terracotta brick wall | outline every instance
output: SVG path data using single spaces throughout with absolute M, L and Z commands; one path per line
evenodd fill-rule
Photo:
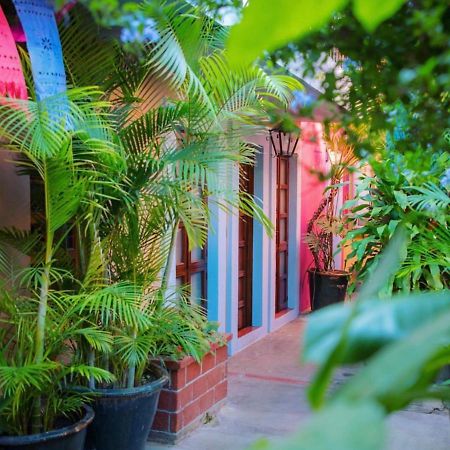
M 161 393 L 157 411 L 150 436 L 150 439 L 169 442 L 175 442 L 206 419 L 206 413 L 212 413 L 222 405 L 227 395 L 227 347 L 225 345 L 217 348 L 213 347 L 211 352 L 206 355 L 199 364 L 192 357 L 186 357 L 179 361 L 166 361 L 166 367 L 169 372 L 171 382 Z

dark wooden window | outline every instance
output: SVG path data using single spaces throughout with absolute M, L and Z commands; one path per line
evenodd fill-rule
M 206 245 L 203 249 L 196 248 L 189 251 L 189 243 L 187 234 L 185 228 L 181 225 L 177 233 L 176 246 L 176 278 L 178 286 L 183 285 L 189 286 L 192 301 L 199 302 L 206 309 L 207 292 L 206 285 L 207 253 Z
M 287 309 L 288 305 L 288 246 L 289 214 L 289 158 L 281 156 L 276 158 L 277 164 L 276 209 L 276 280 L 275 303 L 275 309 L 277 313 Z
M 252 326 L 252 288 L 253 266 L 253 218 L 240 213 L 239 216 L 239 236 L 238 241 L 239 243 L 238 258 L 238 331 Z M 240 170 L 240 190 L 251 195 L 254 195 L 254 167 L 251 165 L 241 165 Z

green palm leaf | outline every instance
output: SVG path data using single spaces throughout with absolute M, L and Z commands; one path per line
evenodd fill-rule
M 65 18 L 58 25 L 64 59 L 65 66 L 70 82 L 75 86 L 82 86 L 99 85 L 104 86 L 113 71 L 115 67 L 115 57 L 118 52 L 111 37 L 106 35 L 106 31 L 100 29 L 95 20 L 87 9 L 78 2 L 67 14 Z

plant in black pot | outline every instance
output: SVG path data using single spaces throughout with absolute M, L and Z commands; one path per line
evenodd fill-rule
M 350 274 L 345 270 L 335 270 L 335 255 L 333 241 L 335 236 L 343 237 L 346 233 L 345 223 L 339 215 L 337 209 L 337 198 L 345 174 L 357 161 L 353 151 L 353 146 L 349 145 L 345 133 L 337 124 L 332 124 L 324 135 L 330 162 L 329 178 L 331 183 L 324 191 L 323 197 L 311 219 L 308 224 L 307 232 L 304 238 L 312 254 L 315 267 L 308 269 L 311 306 L 313 311 L 338 302 L 344 302 Z
M 7 147 L 22 175 L 32 174 L 35 181 L 33 193 L 38 205 L 34 211 L 32 231 L 1 228 L 0 234 L 0 449 L 59 450 L 83 450 L 87 425 L 93 420 L 94 412 L 86 405 L 91 399 L 88 395 L 68 392 L 65 388 L 71 377 L 88 378 L 104 381 L 112 380 L 112 376 L 105 370 L 73 361 L 72 344 L 80 332 L 80 325 L 75 314 L 67 306 L 70 299 L 75 276 L 65 268 L 63 259 L 66 237 L 76 225 L 76 217 L 87 203 L 95 213 L 95 193 L 103 182 L 101 173 L 95 169 L 95 159 L 109 155 L 108 132 L 96 112 L 100 105 L 96 103 L 94 90 L 79 90 L 64 93 L 64 105 L 56 103 L 56 98 L 40 101 L 19 101 L 3 98 L 0 102 L 0 134 L 8 143 Z M 95 323 L 91 323 L 86 332 L 94 345 L 100 345 L 102 334 Z M 49 108 L 64 107 L 66 113 L 63 118 L 48 114 Z M 65 125 L 67 119 L 72 125 L 69 130 Z M 101 130 L 105 132 L 102 139 L 97 133 Z
M 0 449 L 47 450 L 83 450 L 88 425 L 92 422 L 95 413 L 88 405 L 92 399 L 83 393 L 68 393 L 65 388 L 69 379 L 76 374 L 80 377 L 90 377 L 103 381 L 113 379 L 108 373 L 96 368 L 88 368 L 83 365 L 74 364 L 69 355 L 70 349 L 67 343 L 77 332 L 77 328 L 73 321 L 59 308 L 53 304 L 54 300 L 65 303 L 65 296 L 53 290 L 50 294 L 52 298 L 48 305 L 52 310 L 43 328 L 45 339 L 44 353 L 42 359 L 36 360 L 37 344 L 37 305 L 34 297 L 22 295 L 10 286 L 1 283 L 0 307 L 2 314 L 0 321 L 0 387 L 2 394 L 0 406 Z
M 160 289 L 144 291 L 129 283 L 120 282 L 114 285 L 106 286 L 103 291 L 81 294 L 72 300 L 75 307 L 86 321 L 88 310 L 109 334 L 104 346 L 95 346 L 81 336 L 77 344 L 76 361 L 84 361 L 88 365 L 101 365 L 114 374 L 114 382 L 99 382 L 92 377 L 87 383 L 74 382 L 73 392 L 93 394 L 93 406 L 96 416 L 88 434 L 86 449 L 107 450 L 139 450 L 144 449 L 157 407 L 160 391 L 168 381 L 168 375 L 162 366 L 150 362 L 151 360 L 166 357 L 177 358 L 187 353 L 199 360 L 209 347 L 206 335 L 203 330 L 206 321 L 203 311 L 191 305 L 182 292 L 173 293 L 173 298 L 162 296 Z

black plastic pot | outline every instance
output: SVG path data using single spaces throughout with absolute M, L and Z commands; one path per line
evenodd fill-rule
M 91 408 L 86 406 L 84 415 L 79 421 L 74 424 L 63 427 L 58 429 L 43 433 L 23 436 L 0 436 L 0 450 L 7 450 L 11 449 L 18 450 L 84 450 L 87 427 L 94 420 L 94 412 Z
M 313 311 L 317 310 L 335 303 L 343 302 L 345 299 L 349 277 L 349 273 L 344 271 L 336 270 L 327 272 L 323 272 L 312 269 L 308 269 L 311 306 Z
M 95 418 L 89 430 L 86 443 L 86 450 L 143 450 L 145 446 L 155 415 L 161 389 L 168 381 L 168 374 L 162 369 L 155 366 L 151 371 L 159 378 L 149 383 L 135 388 L 119 389 L 94 389 L 95 397 L 93 405 L 95 413 Z

